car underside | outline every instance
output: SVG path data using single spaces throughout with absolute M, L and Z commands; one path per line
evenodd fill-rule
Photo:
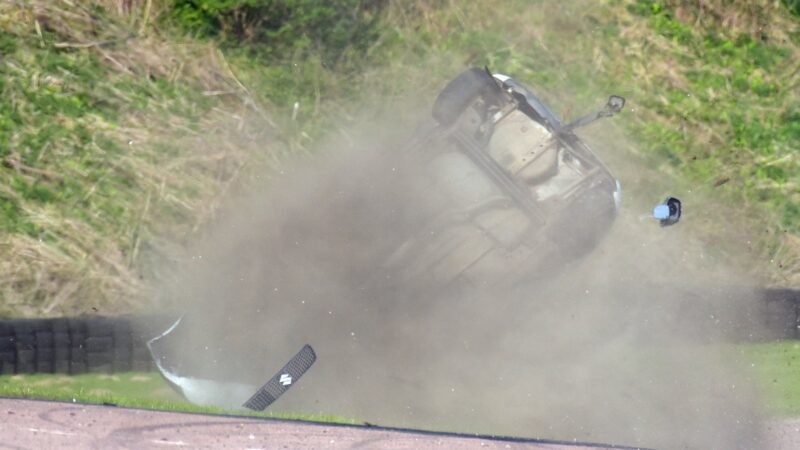
M 476 285 L 490 285 L 548 273 L 592 250 L 612 226 L 619 203 L 620 184 L 593 152 L 573 131 L 577 127 L 620 112 L 625 99 L 612 95 L 605 110 L 585 116 L 566 126 L 529 90 L 511 78 L 476 68 L 464 72 L 448 84 L 438 97 L 433 109 L 436 126 L 409 145 L 408 150 L 423 154 L 426 185 L 421 201 L 432 213 L 423 230 L 402 244 L 388 260 L 387 265 L 406 284 L 410 279 L 424 284 L 446 285 L 458 280 Z

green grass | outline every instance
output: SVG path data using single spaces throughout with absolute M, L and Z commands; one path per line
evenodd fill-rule
M 276 56 L 276 64 L 265 65 L 249 56 L 258 43 L 248 42 L 244 48 L 226 50 L 258 98 L 284 118 L 296 100 L 302 106 L 297 121 L 278 121 L 294 149 L 310 149 L 318 138 L 349 124 L 341 116 L 359 118 L 358 109 L 371 102 L 384 105 L 403 104 L 403 94 L 432 99 L 447 80 L 466 67 L 485 65 L 530 85 L 568 120 L 599 105 L 610 92 L 627 96 L 630 108 L 616 120 L 631 143 L 630 156 L 640 157 L 648 172 L 672 174 L 690 192 L 707 191 L 707 202 L 741 205 L 742 227 L 758 231 L 752 239 L 765 260 L 775 262 L 762 268 L 770 282 L 783 284 L 800 280 L 800 159 L 796 150 L 800 137 L 800 65 L 800 18 L 790 14 L 787 4 L 712 1 L 703 8 L 685 2 L 667 1 L 573 0 L 567 3 L 511 1 L 501 5 L 405 2 L 390 2 L 378 14 L 381 21 L 369 23 L 380 35 L 366 52 L 350 54 L 336 65 L 320 64 L 320 57 L 304 51 Z M 641 176 L 637 182 L 626 185 L 626 196 L 636 196 L 648 190 L 653 181 Z M 720 239 L 718 229 L 709 229 L 707 239 Z M 353 48 L 363 48 L 362 42 L 354 42 Z
M 784 341 L 780 342 L 746 345 L 742 347 L 746 360 L 750 362 L 752 370 L 764 395 L 766 405 L 768 412 L 776 416 L 785 417 L 800 417 L 800 341 Z
M 154 271 L 166 269 L 162 241 L 175 242 L 209 217 L 220 192 L 236 181 L 244 162 L 243 149 L 250 143 L 264 149 L 260 134 L 239 124 L 251 140 L 239 139 L 240 147 L 225 144 L 237 138 L 230 125 L 220 132 L 223 120 L 243 108 L 222 61 L 213 63 L 201 45 L 173 39 L 137 36 L 141 29 L 116 13 L 116 4 L 100 2 L 80 2 L 75 6 L 36 1 L 0 4 L 0 226 L 0 259 L 6 263 L 0 275 L 0 316 L 76 314 L 94 309 L 110 314 L 136 309 L 146 302 Z M 246 160 L 254 164 L 262 157 L 251 151 Z
M 800 101 L 795 91 L 797 47 L 786 40 L 751 30 L 727 30 L 720 26 L 692 27 L 687 19 L 678 19 L 678 8 L 651 1 L 638 1 L 630 10 L 643 21 L 651 35 L 647 40 L 651 43 L 663 42 L 666 52 L 656 57 L 646 55 L 651 64 L 657 60 L 673 61 L 678 67 L 670 77 L 661 77 L 662 88 L 644 81 L 641 87 L 660 91 L 658 95 L 647 95 L 645 90 L 640 97 L 646 107 L 657 113 L 654 122 L 635 124 L 633 130 L 646 151 L 663 154 L 671 165 L 692 179 L 706 182 L 722 179 L 730 180 L 725 190 L 740 190 L 744 200 L 774 212 L 780 218 L 775 225 L 796 233 L 800 230 L 800 199 L 797 194 L 800 183 L 800 160 L 792 156 L 800 139 L 800 123 L 797 119 Z
M 228 410 L 215 407 L 194 405 L 186 401 L 168 386 L 157 373 L 120 373 L 116 374 L 87 374 L 74 376 L 45 374 L 0 376 L 0 397 L 7 397 L 101 404 L 109 404 L 117 406 L 172 411 L 292 419 L 331 423 L 356 424 L 354 420 L 332 415 L 320 415 L 285 412 L 255 412 L 247 410 Z
M 43 398 L 70 401 L 74 400 L 101 403 L 110 399 L 121 399 L 111 403 L 124 404 L 128 398 L 144 402 L 166 402 L 181 403 L 181 396 L 175 392 L 155 373 L 121 373 L 119 374 L 88 374 L 71 376 L 46 374 L 18 375 L 0 377 L 0 395 L 17 397 Z
M 232 185 L 248 183 L 247 174 L 268 174 L 290 157 L 309 154 L 327 136 L 355 126 L 370 112 L 409 102 L 428 107 L 443 84 L 465 67 L 486 65 L 530 85 L 567 120 L 595 107 L 611 92 L 627 96 L 630 109 L 614 121 L 631 143 L 625 150 L 649 173 L 667 173 L 676 181 L 670 188 L 709 192 L 710 202 L 741 205 L 750 221 L 744 236 L 760 248 L 759 260 L 772 262 L 772 280 L 785 286 L 800 283 L 800 44 L 799 2 L 706 1 L 701 11 L 693 2 L 641 0 L 508 1 L 504 3 L 348 0 L 337 7 L 312 0 L 260 1 L 172 1 L 134 2 L 129 12 L 120 12 L 117 0 L 82 0 L 72 3 L 33 0 L 0 3 L 0 316 L 28 316 L 126 312 L 146 306 L 160 277 L 169 276 L 176 246 L 181 247 L 209 222 Z M 127 406 L 218 412 L 184 403 L 153 374 L 0 377 L 0 395 L 111 403 Z M 771 414 L 800 416 L 800 382 L 793 373 L 798 343 L 744 345 Z M 628 198 L 662 196 L 654 181 L 644 176 L 624 188 Z M 259 9 L 283 17 L 255 34 L 246 33 Z M 717 249 L 724 231 L 712 220 L 707 234 Z M 419 117 L 399 117 L 390 123 L 411 129 Z
M 349 0 L 337 6 L 313 0 L 171 1 L 137 2 L 125 13 L 112 0 L 83 0 L 74 5 L 34 0 L 0 5 L 0 258 L 7 265 L 0 273 L 0 315 L 75 314 L 95 307 L 108 314 L 146 305 L 149 290 L 173 263 L 170 245 L 181 245 L 211 220 L 231 184 L 248 182 L 242 173 L 268 174 L 291 156 L 310 154 L 327 135 L 340 135 L 386 105 L 430 105 L 437 90 L 464 67 L 486 65 L 530 85 L 568 120 L 597 106 L 612 91 L 628 97 L 630 109 L 616 121 L 632 144 L 624 146 L 654 173 L 667 172 L 694 191 L 706 188 L 717 203 L 742 205 L 762 260 L 771 261 L 771 279 L 782 284 L 800 281 L 800 163 L 796 150 L 800 137 L 800 21 L 796 2 L 709 1 L 701 9 L 690 2 L 642 0 L 507 1 L 495 6 L 478 2 L 372 2 Z M 627 195 L 650 192 L 652 183 L 642 177 L 638 185 L 626 185 Z M 413 129 L 413 116 L 390 121 L 401 128 Z
M 100 404 L 108 403 L 120 406 L 174 411 L 245 415 L 354 424 L 358 421 L 336 416 L 299 414 L 278 412 L 258 413 L 238 410 L 234 411 L 211 407 L 198 406 L 187 402 L 169 387 L 157 373 L 120 373 L 116 374 L 89 374 L 73 376 L 41 374 L 4 376 L 0 377 L 0 397 L 13 397 L 94 403 Z M 740 344 L 729 350 L 743 356 L 735 358 L 744 364 L 747 376 L 761 393 L 763 404 L 768 414 L 774 417 L 800 417 L 800 341 L 781 341 L 755 344 Z

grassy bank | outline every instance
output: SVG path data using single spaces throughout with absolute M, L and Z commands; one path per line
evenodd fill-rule
M 83 403 L 106 404 L 117 406 L 172 411 L 217 414 L 229 414 L 288 419 L 296 419 L 335 423 L 356 423 L 351 420 L 336 416 L 299 414 L 275 412 L 255 412 L 247 410 L 232 411 L 214 407 L 197 406 L 187 402 L 180 395 L 173 391 L 157 373 L 120 373 L 118 374 L 88 374 L 72 376 L 39 374 L 35 375 L 17 375 L 0 377 L 0 397 L 15 397 Z
M 447 55 L 458 65 L 484 65 L 509 74 L 537 88 L 558 112 L 571 119 L 600 103 L 609 92 L 621 93 L 629 99 L 629 109 L 618 120 L 628 138 L 623 156 L 638 163 L 638 171 L 646 175 L 625 178 L 628 199 L 672 192 L 687 197 L 687 210 L 710 222 L 701 232 L 705 241 L 744 240 L 757 248 L 755 258 L 772 284 L 791 285 L 800 281 L 800 251 L 798 207 L 800 203 L 800 123 L 796 116 L 800 103 L 800 31 L 798 18 L 780 2 L 704 2 L 702 7 L 684 2 L 642 0 L 590 2 L 505 2 L 503 6 L 463 5 L 422 13 L 421 32 L 400 35 L 405 42 L 427 50 L 428 54 Z M 737 220 L 742 231 L 727 237 L 724 229 Z M 672 177 L 670 192 L 661 187 L 665 177 Z M 701 216 L 712 209 L 719 215 Z M 402 17 L 419 17 L 413 12 Z
M 4 2 L 0 7 L 0 203 L 0 315 L 59 315 L 94 310 L 111 313 L 139 308 L 148 296 L 147 289 L 165 262 L 179 254 L 172 250 L 191 232 L 210 217 L 227 188 L 236 181 L 245 165 L 264 158 L 252 148 L 263 135 L 252 132 L 237 114 L 247 110 L 245 93 L 236 84 L 222 54 L 212 46 L 169 37 L 153 31 L 143 11 L 117 12 L 115 2 Z
M 427 105 L 444 82 L 466 67 L 486 65 L 533 86 L 567 119 L 598 106 L 611 91 L 628 97 L 630 107 L 617 123 L 626 137 L 617 158 L 636 162 L 645 175 L 626 178 L 626 196 L 647 203 L 667 189 L 657 175 L 670 175 L 673 192 L 702 192 L 715 203 L 737 208 L 739 234 L 725 235 L 712 217 L 701 231 L 708 240 L 748 241 L 760 272 L 773 284 L 790 285 L 800 282 L 800 164 L 797 150 L 800 139 L 800 32 L 793 2 L 708 1 L 701 7 L 674 1 L 512 1 L 491 5 L 469 2 L 348 1 L 331 6 L 322 2 L 114 1 L 49 2 L 33 0 L 0 4 L 0 309 L 1 315 L 75 314 L 95 308 L 105 314 L 140 309 L 153 299 L 152 286 L 182 264 L 182 248 L 210 221 L 229 192 L 269 174 L 288 159 L 312 154 L 325 135 L 343 134 L 372 111 L 386 111 L 388 105 Z M 410 127 L 419 117 L 401 117 L 394 123 Z M 689 204 L 693 211 L 715 209 L 704 204 Z

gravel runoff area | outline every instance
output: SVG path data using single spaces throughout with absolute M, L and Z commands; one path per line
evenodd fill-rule
M 776 421 L 767 425 L 767 434 L 770 444 L 769 450 L 791 450 L 800 449 L 800 419 L 788 419 L 781 421 Z
M 283 420 L 156 411 L 108 406 L 16 399 L 0 399 L 0 448 L 18 449 L 67 448 L 128 449 L 201 448 L 271 449 L 359 449 L 527 449 L 550 450 L 626 448 L 613 446 L 436 433 L 375 427 L 336 425 Z
M 97 405 L 17 399 L 0 399 L 0 449 L 85 448 L 107 449 L 222 448 L 247 449 L 457 449 L 535 449 L 540 450 L 601 449 L 624 449 L 628 447 L 495 437 L 462 435 L 360 426 L 353 426 L 245 417 L 170 412 Z M 800 418 L 772 422 L 767 428 L 771 443 L 769 450 L 787 450 L 800 448 Z

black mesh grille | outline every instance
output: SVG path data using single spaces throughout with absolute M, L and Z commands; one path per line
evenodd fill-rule
M 316 359 L 316 355 L 313 349 L 309 345 L 305 345 L 290 361 L 247 401 L 243 406 L 252 410 L 259 411 L 263 411 L 300 379 L 301 376 L 312 366 Z

